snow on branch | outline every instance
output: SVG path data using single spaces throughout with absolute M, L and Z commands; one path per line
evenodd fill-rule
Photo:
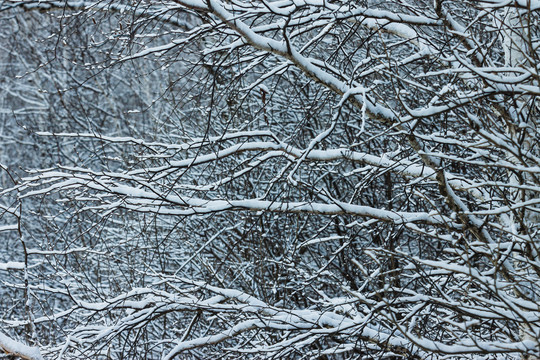
M 33 347 L 29 346 L 17 341 L 10 338 L 6 335 L 0 331 L 0 347 L 8 354 L 22 358 L 28 360 L 43 360 L 43 358 L 38 347 Z

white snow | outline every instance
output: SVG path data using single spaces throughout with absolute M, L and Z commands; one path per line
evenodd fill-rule
M 8 337 L 8 336 L 1 332 L 0 333 L 0 346 L 6 353 L 26 359 L 31 360 L 43 360 L 39 348 L 35 347 L 31 347 Z

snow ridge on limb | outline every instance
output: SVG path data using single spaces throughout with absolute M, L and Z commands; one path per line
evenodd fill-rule
M 513 7 L 530 10 L 535 11 L 540 10 L 540 0 L 483 0 L 479 2 L 479 6 L 483 6 L 486 8 L 493 9 L 509 7 Z
M 163 194 L 149 183 L 144 183 L 144 188 L 118 184 L 115 178 L 108 178 L 96 179 L 91 175 L 55 172 L 51 172 L 42 178 L 56 183 L 43 189 L 30 191 L 23 196 L 27 197 L 50 193 L 65 188 L 91 189 L 117 196 L 119 200 L 108 205 L 102 205 L 97 207 L 91 206 L 87 209 L 113 209 L 119 206 L 136 212 L 183 216 L 237 210 L 322 214 L 326 215 L 347 214 L 372 218 L 397 224 L 403 224 L 415 222 L 444 227 L 459 229 L 462 227 L 450 218 L 436 213 L 391 211 L 372 207 L 341 202 L 329 203 L 303 202 L 282 202 L 259 199 L 219 200 L 210 200 L 188 196 Z
M 0 331 L 0 347 L 7 353 L 11 355 L 16 356 L 28 360 L 43 360 L 43 358 L 38 347 L 32 347 L 17 341 L 10 338 L 6 335 Z
M 215 161 L 250 151 L 263 151 L 267 152 L 256 161 L 252 163 L 250 168 L 242 170 L 233 176 L 212 184 L 187 187 L 192 190 L 203 191 L 215 189 L 220 185 L 231 180 L 272 157 L 284 157 L 292 160 L 304 157 L 309 162 L 324 162 L 340 160 L 348 160 L 372 166 L 376 168 L 382 168 L 402 176 L 413 178 L 427 178 L 436 180 L 436 171 L 405 159 L 395 160 L 387 156 L 378 156 L 363 152 L 353 151 L 347 148 L 342 148 L 322 150 L 312 150 L 308 153 L 300 149 L 278 140 L 276 136 L 269 132 L 254 132 L 252 133 L 231 133 L 212 139 L 177 144 L 151 143 L 139 139 L 106 137 L 99 134 L 58 134 L 58 136 L 74 137 L 78 136 L 96 139 L 114 143 L 130 143 L 158 149 L 188 150 L 210 145 L 216 142 L 244 137 L 266 136 L 275 140 L 274 142 L 264 141 L 245 141 L 209 154 L 200 153 L 196 157 L 184 159 L 180 161 L 169 161 L 167 165 L 155 167 L 136 169 L 121 173 L 106 172 L 102 173 L 90 171 L 82 168 L 62 167 L 63 170 L 86 173 L 91 176 L 98 176 L 107 181 L 114 179 L 135 180 L 143 184 L 147 182 L 142 175 L 151 173 L 160 178 L 171 174 L 178 169 L 185 169 Z M 466 191 L 480 200 L 485 201 L 490 198 L 474 180 L 446 172 L 449 184 L 454 190 Z M 44 173 L 38 177 L 30 177 L 25 180 L 29 181 L 55 179 L 60 173 L 53 171 Z M 38 193 L 33 191 L 23 196 L 30 196 Z M 434 152 L 434 157 L 441 156 Z

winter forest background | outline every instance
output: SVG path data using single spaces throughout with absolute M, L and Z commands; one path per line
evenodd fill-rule
M 540 113 L 539 0 L 251 0 L 92 1 L 80 0 L 36 1 L 2 0 L 0 4 L 0 340 L 5 358 L 62 359 L 539 359 L 540 355 Z

